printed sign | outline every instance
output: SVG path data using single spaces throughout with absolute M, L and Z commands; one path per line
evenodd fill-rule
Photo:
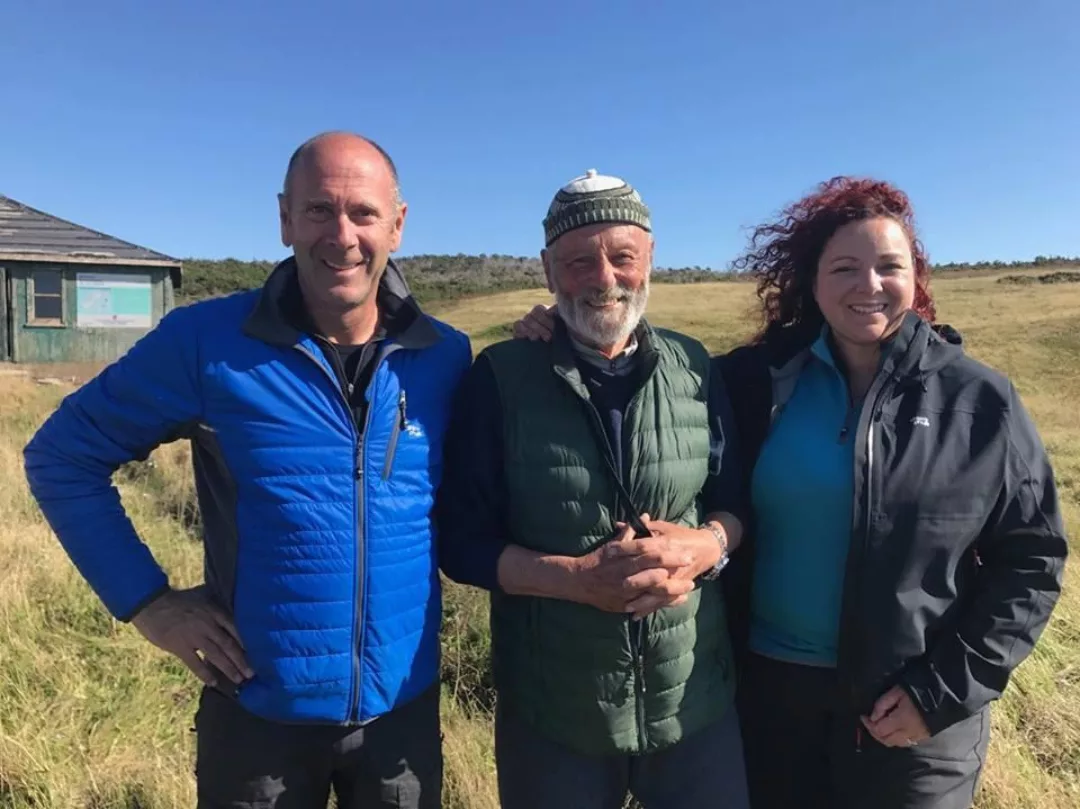
M 77 302 L 76 323 L 78 327 L 91 328 L 150 328 L 152 316 L 152 283 L 149 275 L 133 275 L 113 273 L 78 273 L 76 284 Z

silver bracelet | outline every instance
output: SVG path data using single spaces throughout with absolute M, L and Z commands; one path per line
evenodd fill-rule
M 709 570 L 702 574 L 701 579 L 708 581 L 715 580 L 730 561 L 728 550 L 728 539 L 725 531 L 714 522 L 707 522 L 698 526 L 699 530 L 708 530 L 715 536 L 722 549 L 722 553 L 720 558 L 716 564 Z

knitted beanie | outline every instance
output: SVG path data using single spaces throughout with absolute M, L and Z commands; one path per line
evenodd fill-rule
M 552 201 L 543 224 L 545 232 L 545 246 L 549 246 L 565 233 L 577 228 L 603 222 L 634 224 L 651 232 L 650 213 L 637 192 L 623 180 L 617 177 L 597 174 L 596 169 L 590 169 L 582 176 L 575 178 L 559 190 Z

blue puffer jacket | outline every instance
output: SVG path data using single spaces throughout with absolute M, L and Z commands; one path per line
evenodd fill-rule
M 212 596 L 232 614 L 255 675 L 239 690 L 238 701 L 256 715 L 282 722 L 362 723 L 414 698 L 435 682 L 438 673 L 441 602 L 430 511 L 441 473 L 441 450 L 454 389 L 472 357 L 466 336 L 419 312 L 395 266 L 388 267 L 381 293 L 414 310 L 411 326 L 384 343 L 367 391 L 369 405 L 362 440 L 338 380 L 314 338 L 295 329 L 284 313 L 289 291 L 295 288 L 295 266 L 290 259 L 277 268 L 262 289 L 175 309 L 121 359 L 63 402 L 25 449 L 26 471 L 33 495 L 76 566 L 113 615 L 125 621 L 166 588 L 168 580 L 128 520 L 110 477 L 121 464 L 146 456 L 156 445 L 183 437 L 192 441 L 198 498 L 204 522 L 206 583 Z

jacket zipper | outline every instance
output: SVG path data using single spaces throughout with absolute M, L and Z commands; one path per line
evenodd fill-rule
M 331 380 L 334 389 L 340 397 L 348 415 L 348 423 L 353 436 L 353 445 L 355 490 L 353 523 L 355 534 L 355 568 L 358 573 L 363 566 L 366 574 L 366 566 L 361 565 L 362 546 L 363 490 L 363 444 L 362 437 L 357 431 L 349 397 L 353 391 L 353 386 L 344 379 L 344 374 L 338 369 L 340 375 L 336 378 L 317 358 L 312 352 L 302 345 L 295 347 L 313 362 Z M 351 721 L 356 715 L 359 701 L 360 687 L 360 606 L 363 595 L 362 584 L 358 575 L 356 585 L 354 605 L 352 656 L 352 677 L 350 685 L 349 712 L 346 722 Z M 370 407 L 365 422 L 365 435 L 370 417 Z
M 644 651 L 643 646 L 645 623 L 649 618 L 636 619 L 631 615 L 627 615 L 626 619 L 632 662 L 632 671 L 635 683 L 635 710 L 639 750 L 644 753 L 647 743 L 647 736 L 645 724 L 645 705 L 644 700 L 646 692 Z M 607 457 L 608 463 L 613 473 L 621 479 L 621 471 L 615 467 L 613 452 L 599 415 L 591 400 L 585 399 L 584 401 Z M 627 408 L 628 416 L 633 405 L 633 398 Z M 616 490 L 616 504 L 622 498 Z
M 648 739 L 646 727 L 646 708 L 645 703 L 647 687 L 644 648 L 645 644 L 645 632 L 648 616 L 635 620 L 630 616 L 630 622 L 631 649 L 636 662 L 635 680 L 636 692 L 636 706 L 638 738 L 640 752 L 644 753 L 647 749 Z
M 355 693 L 350 696 L 350 719 L 355 722 L 359 716 L 362 689 L 361 684 L 361 662 L 363 651 L 363 633 L 361 624 L 364 600 L 366 596 L 366 580 L 368 572 L 368 566 L 362 558 L 365 548 L 366 505 L 364 473 L 364 441 L 370 429 L 372 406 L 366 407 L 364 430 L 357 444 L 356 459 L 356 512 L 357 538 L 355 552 L 356 576 L 356 597 L 354 605 L 353 630 L 356 641 L 353 645 L 353 670 L 355 685 Z M 371 385 L 374 382 L 376 368 L 372 368 Z
M 354 631 L 358 640 L 354 647 L 354 669 L 356 681 L 356 692 L 352 701 L 351 718 L 353 722 L 358 721 L 362 692 L 360 676 L 360 663 L 364 649 L 364 636 L 361 625 L 364 604 L 367 589 L 366 585 L 369 567 L 364 559 L 363 575 L 358 577 L 356 607 L 354 613 Z M 369 402 L 365 415 L 365 423 L 362 439 L 358 444 L 357 471 L 358 484 L 357 491 L 357 507 L 359 514 L 357 552 L 357 565 L 360 566 L 362 549 L 366 549 L 366 542 L 361 543 L 361 539 L 365 537 L 366 515 L 366 492 L 362 480 L 364 454 L 363 441 L 369 433 L 373 408 Z M 396 350 L 400 348 L 400 344 L 391 342 L 379 349 L 372 361 L 372 367 L 367 389 L 371 390 L 376 382 L 379 365 L 383 362 Z M 403 406 L 404 392 L 398 397 Z
M 382 476 L 383 480 L 388 480 L 390 476 L 398 442 L 400 433 L 406 422 L 406 394 L 403 388 L 399 392 L 397 411 L 398 409 L 397 417 L 389 441 L 387 453 Z
M 857 583 L 858 587 L 856 591 L 861 601 L 862 582 L 863 578 L 862 571 L 868 551 L 872 517 L 873 489 L 873 452 L 875 411 L 877 399 L 874 400 L 869 417 L 867 432 L 867 450 L 866 463 L 867 467 L 866 482 L 866 511 L 861 540 L 861 547 Z M 862 754 L 862 727 L 858 718 L 856 718 L 856 754 Z M 855 685 L 853 680 L 851 689 L 854 693 Z
M 631 651 L 635 664 L 636 713 L 639 749 L 642 754 L 647 750 L 648 740 L 646 714 L 646 699 L 647 687 L 645 659 L 646 631 L 646 622 L 652 619 L 648 616 L 635 620 L 632 616 L 628 616 L 628 630 L 631 646 Z M 636 401 L 640 392 L 640 388 L 632 397 L 626 408 L 626 423 L 632 423 L 632 417 Z M 624 459 L 628 450 L 627 431 L 622 431 L 623 445 L 622 450 Z M 619 472 L 621 478 L 622 472 L 620 468 Z
M 867 417 L 866 448 L 866 461 L 865 512 L 858 538 L 859 546 L 858 563 L 854 571 L 856 578 L 853 590 L 857 599 L 861 601 L 862 595 L 862 572 L 869 549 L 869 541 L 872 529 L 874 494 L 874 446 L 875 426 L 880 413 L 879 403 L 883 400 L 885 391 L 890 388 L 890 383 L 895 381 L 895 375 L 886 376 L 866 400 L 870 407 Z M 856 724 L 855 753 L 862 753 L 862 727 Z M 851 679 L 850 688 L 853 696 L 855 696 L 854 672 L 849 670 L 847 674 Z M 857 508 L 857 504 L 853 504 L 853 508 Z

